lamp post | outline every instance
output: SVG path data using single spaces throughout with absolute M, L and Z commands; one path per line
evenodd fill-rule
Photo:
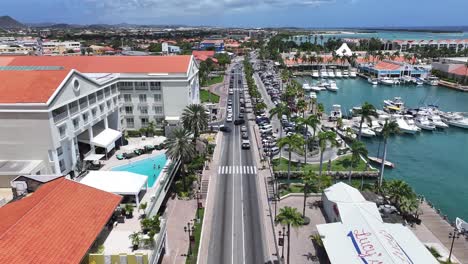
M 284 254 L 285 240 L 286 242 L 285 237 L 289 235 L 285 230 L 285 228 L 283 225 L 282 229 L 283 231 L 280 230 L 279 233 L 279 245 L 282 247 L 281 262 L 284 263 Z
M 188 233 L 189 241 L 189 248 L 188 255 L 190 256 L 192 254 L 192 250 L 191 245 L 192 237 L 194 230 L 194 224 L 193 224 L 189 222 L 188 221 L 187 226 L 184 226 L 184 232 L 187 233 Z
M 196 193 L 197 207 L 197 222 L 201 221 L 200 220 L 200 212 L 199 212 L 202 207 L 201 203 L 200 202 L 200 190 L 198 189 Z
M 460 232 L 461 233 L 457 228 L 454 228 L 454 232 L 452 233 L 450 232 L 449 234 L 449 238 L 453 239 L 452 240 L 451 244 L 450 251 L 448 259 L 448 262 L 451 263 L 451 258 L 454 242 L 456 238 L 457 240 L 460 236 Z

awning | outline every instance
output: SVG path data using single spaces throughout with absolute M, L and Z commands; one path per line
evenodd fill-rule
M 145 189 L 147 184 L 147 176 L 139 174 L 129 172 L 125 171 L 91 171 L 79 182 L 81 183 L 98 189 L 116 194 L 123 195 L 138 195 L 142 189 Z
M 91 154 L 87 156 L 83 159 L 86 161 L 94 161 L 99 160 L 105 156 L 106 155 L 100 154 Z
M 114 142 L 120 138 L 121 138 L 122 134 L 121 132 L 113 129 L 107 128 L 100 133 L 91 140 L 91 143 L 97 146 L 102 147 L 107 149 L 107 151 L 108 151 L 114 147 Z M 111 147 L 110 149 L 108 148 Z

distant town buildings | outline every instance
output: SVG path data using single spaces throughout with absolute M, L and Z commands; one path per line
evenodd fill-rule
M 458 52 L 468 48 L 468 39 L 451 39 L 447 40 L 397 40 L 387 41 L 384 45 L 383 50 L 391 50 L 406 51 L 412 48 L 417 48 L 415 47 L 421 48 L 428 47 L 437 49 L 446 48 Z
M 171 45 L 167 42 L 163 42 L 162 45 L 162 53 L 165 54 L 177 54 L 181 52 L 180 47 L 173 45 Z
M 63 42 L 51 40 L 52 41 L 46 41 L 42 42 L 40 46 L 42 55 L 60 55 L 70 53 L 78 53 L 78 55 L 81 51 L 81 44 L 80 42 L 72 41 Z
M 224 40 L 222 39 L 208 39 L 204 40 L 200 43 L 199 48 L 201 50 L 206 50 L 211 49 L 217 52 L 225 51 L 224 50 Z

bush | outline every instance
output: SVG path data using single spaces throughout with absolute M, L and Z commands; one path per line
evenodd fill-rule
M 127 133 L 128 137 L 141 137 L 141 135 L 140 131 L 136 130 L 127 130 Z

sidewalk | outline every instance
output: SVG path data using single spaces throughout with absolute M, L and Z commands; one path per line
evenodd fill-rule
M 174 264 L 185 263 L 186 255 L 188 251 L 189 241 L 187 233 L 184 232 L 184 226 L 185 226 L 194 219 L 196 211 L 196 200 L 178 200 L 177 198 L 173 200 L 168 199 L 166 211 L 168 212 L 167 219 L 167 250 L 162 261 L 163 264 Z

